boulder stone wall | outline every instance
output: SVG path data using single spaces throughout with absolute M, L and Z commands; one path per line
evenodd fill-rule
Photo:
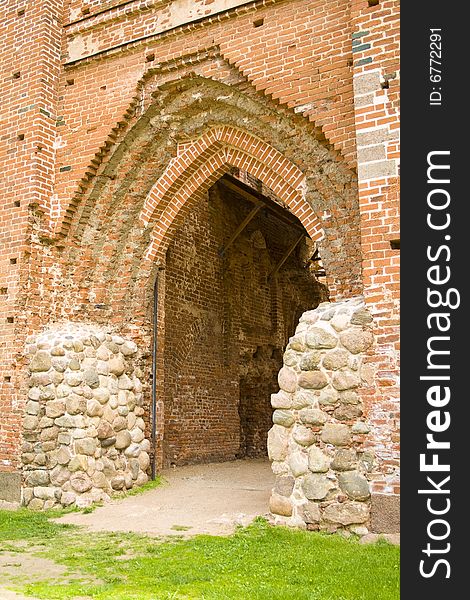
M 23 504 L 35 509 L 70 506 L 85 507 L 95 502 L 108 500 L 113 491 L 125 490 L 145 483 L 148 479 L 146 472 L 149 466 L 149 442 L 145 438 L 145 431 L 141 376 L 138 365 L 139 351 L 135 343 L 113 334 L 104 328 L 92 325 L 69 323 L 57 325 L 38 335 L 28 338 L 26 350 L 29 360 L 29 386 L 23 426 L 22 462 L 23 466 Z
M 362 299 L 358 297 L 345 301 L 321 304 L 314 310 L 306 312 L 301 317 L 294 336 L 290 339 L 284 354 L 283 366 L 278 375 L 279 391 L 271 396 L 274 424 L 268 434 L 268 451 L 276 481 L 270 501 L 270 509 L 277 523 L 328 531 L 347 529 L 360 534 L 367 533 L 370 517 L 370 490 L 368 476 L 374 465 L 374 455 L 366 446 L 369 427 L 366 421 L 360 391 L 365 379 L 362 357 L 373 345 L 372 318 Z

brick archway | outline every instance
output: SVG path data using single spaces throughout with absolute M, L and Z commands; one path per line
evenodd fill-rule
M 177 155 L 171 162 L 151 190 L 144 203 L 139 217 L 142 227 L 152 227 L 151 241 L 143 257 L 148 264 L 162 262 L 171 236 L 168 234 L 183 221 L 193 201 L 200 197 L 231 167 L 237 167 L 259 179 L 275 194 L 302 223 L 312 240 L 321 240 L 324 235 L 322 224 L 305 198 L 305 176 L 300 169 L 269 144 L 245 131 L 232 127 L 220 127 L 211 129 L 195 141 L 179 145 Z

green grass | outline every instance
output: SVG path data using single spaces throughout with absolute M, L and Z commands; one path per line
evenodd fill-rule
M 154 600 L 158 599 L 243 600 L 399 600 L 399 549 L 384 542 L 371 545 L 361 545 L 355 540 L 332 535 L 290 530 L 282 527 L 271 527 L 262 519 L 228 537 L 199 536 L 189 539 L 160 540 L 140 535 L 119 533 L 87 534 L 85 530 L 60 525 L 49 520 L 51 515 L 20 510 L 16 512 L 0 511 L 0 546 L 24 540 L 42 548 L 41 554 L 65 566 L 68 571 L 83 573 L 83 580 L 63 583 L 34 582 L 24 586 L 22 590 L 46 600 L 62 600 L 85 596 L 98 600 Z M 86 584 L 86 575 L 92 583 Z

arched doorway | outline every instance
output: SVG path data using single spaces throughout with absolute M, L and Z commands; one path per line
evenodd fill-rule
M 301 222 L 260 180 L 237 168 L 232 168 L 193 203 L 191 210 L 173 232 L 160 273 L 165 282 L 158 299 L 161 367 L 156 374 L 163 411 L 156 423 L 157 435 L 162 447 L 156 449 L 163 467 L 244 458 L 267 458 L 267 434 L 272 424 L 271 393 L 277 391 L 277 374 L 281 366 L 284 349 L 301 313 L 327 299 L 327 289 L 320 281 L 318 251 Z

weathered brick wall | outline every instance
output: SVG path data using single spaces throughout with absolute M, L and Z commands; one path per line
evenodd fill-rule
M 369 7 L 366 0 L 354 0 L 352 5 L 355 111 L 358 165 L 359 198 L 361 209 L 361 241 L 363 257 L 363 276 L 365 300 L 374 318 L 374 330 L 376 345 L 367 360 L 371 370 L 371 382 L 364 395 L 373 433 L 368 442 L 381 461 L 381 471 L 372 483 L 373 501 L 380 507 L 384 502 L 382 494 L 399 494 L 399 307 L 399 282 L 400 252 L 391 246 L 391 241 L 400 239 L 399 218 L 399 25 L 398 19 L 399 2 L 394 0 L 381 1 L 377 6 Z
M 305 268 L 297 253 L 291 256 L 275 279 L 268 281 L 267 275 L 299 236 L 299 230 L 278 220 L 272 213 L 258 213 L 222 257 L 218 252 L 254 207 L 250 202 L 220 186 L 215 186 L 193 209 L 175 235 L 168 249 L 165 265 L 165 351 L 164 356 L 165 408 L 164 421 L 157 426 L 163 429 L 163 464 L 183 464 L 188 462 L 229 459 L 246 455 L 255 456 L 266 455 L 266 442 L 272 415 L 269 399 L 276 386 L 277 374 L 282 362 L 282 353 L 294 321 L 308 307 L 316 306 L 326 295 L 326 291 Z
M 398 2 L 386 0 L 370 7 L 368 0 L 284 0 L 187 2 L 151 0 L 88 2 L 50 0 L 37 4 L 5 1 L 1 9 L 9 43 L 2 48 L 2 96 L 0 268 L 1 341 L 0 354 L 0 470 L 15 471 L 19 466 L 22 419 L 26 398 L 24 342 L 27 334 L 37 334 L 47 323 L 64 320 L 96 322 L 120 330 L 143 350 L 143 367 L 150 369 L 152 287 L 172 236 L 198 201 L 223 173 L 235 165 L 263 181 L 300 219 L 319 246 L 331 298 L 348 298 L 363 292 L 374 319 L 376 345 L 370 352 L 370 382 L 363 393 L 373 432 L 369 440 L 383 464 L 372 484 L 372 492 L 396 493 L 398 449 L 398 251 L 390 248 L 390 239 L 398 239 Z M 143 378 L 144 396 L 149 398 L 149 378 Z M 164 310 L 157 325 L 164 339 Z M 161 272 L 158 285 L 165 294 L 165 273 Z M 158 401 L 158 418 L 163 419 L 163 403 Z
M 61 13 L 63 3 L 59 0 L 37 3 L 9 0 L 0 5 L 0 17 L 2 24 L 2 45 L 0 57 L 1 86 L 0 137 L 0 401 L 0 469 L 15 470 L 18 466 L 18 439 L 21 428 L 22 410 L 21 380 L 15 371 L 14 364 L 23 345 L 28 318 L 22 309 L 25 304 L 24 289 L 28 287 L 28 268 L 30 221 L 35 218 L 35 207 L 49 203 L 53 193 L 54 168 L 55 114 L 60 73 Z

